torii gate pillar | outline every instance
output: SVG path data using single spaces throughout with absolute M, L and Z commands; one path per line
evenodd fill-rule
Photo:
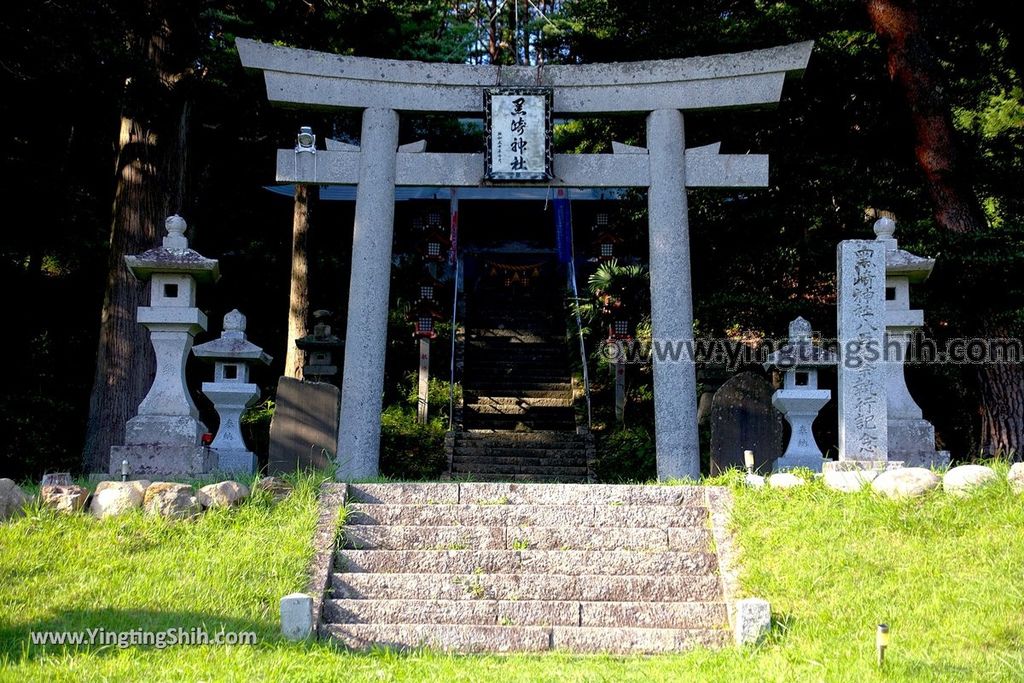
M 384 377 L 394 216 L 394 201 L 399 124 L 399 114 L 392 109 L 366 108 L 362 115 L 359 167 L 354 223 L 353 248 L 345 347 L 341 413 L 339 427 L 337 478 L 347 480 L 373 478 L 379 475 L 380 418 Z
M 653 344 L 664 347 L 652 349 L 656 435 L 657 473 L 659 480 L 687 477 L 697 480 L 700 474 L 695 364 L 691 354 L 693 336 L 692 321 L 691 276 L 685 168 L 683 114 L 674 108 L 652 111 L 647 118 L 647 144 L 650 168 L 648 203 L 652 337 Z M 675 356 L 676 349 L 684 352 Z

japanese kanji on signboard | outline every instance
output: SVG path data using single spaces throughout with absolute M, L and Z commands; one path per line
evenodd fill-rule
M 551 114 L 552 92 L 550 88 L 493 88 L 484 90 L 485 131 L 487 143 L 485 176 L 488 180 L 509 181 L 546 181 L 552 177 L 551 126 Z

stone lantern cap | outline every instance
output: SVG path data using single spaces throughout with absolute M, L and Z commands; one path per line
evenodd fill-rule
M 345 342 L 332 333 L 331 327 L 326 323 L 326 319 L 330 316 L 330 312 L 325 310 L 316 310 L 313 315 L 318 322 L 314 325 L 314 333 L 297 339 L 294 344 L 301 350 L 333 350 L 343 348 Z
M 226 361 L 237 360 L 259 362 L 267 365 L 272 361 L 272 357 L 265 353 L 262 348 L 248 341 L 245 334 L 246 318 L 242 313 L 235 309 L 225 315 L 223 331 L 220 338 L 193 347 L 192 351 L 197 357 L 210 361 Z
M 896 224 L 894 220 L 888 217 L 882 217 L 874 223 L 873 227 L 877 240 L 886 242 L 886 275 L 907 277 L 910 282 L 917 283 L 926 280 L 933 270 L 935 263 L 934 259 L 919 256 L 898 248 L 898 243 L 894 235 L 896 230 Z
M 764 364 L 765 368 L 776 367 L 782 369 L 830 367 L 837 365 L 837 359 L 835 354 L 814 344 L 812 338 L 812 327 L 808 320 L 798 317 L 789 324 L 789 341 L 768 357 Z
M 125 262 L 130 272 L 140 280 L 146 281 L 155 273 L 183 274 L 190 275 L 198 282 L 216 282 L 220 277 L 218 260 L 207 258 L 188 247 L 188 242 L 184 235 L 187 225 L 183 218 L 175 214 L 166 219 L 165 226 L 167 233 L 161 246 L 138 255 L 125 255 Z

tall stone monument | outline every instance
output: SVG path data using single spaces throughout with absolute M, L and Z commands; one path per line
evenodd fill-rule
M 791 427 L 791 434 L 785 452 L 775 463 L 773 469 L 780 470 L 804 467 L 820 472 L 824 463 L 822 454 L 815 441 L 812 426 L 820 410 L 831 398 L 831 392 L 826 389 L 818 389 L 817 378 L 818 369 L 836 365 L 835 355 L 813 344 L 812 339 L 812 328 L 809 322 L 799 316 L 789 324 L 789 342 L 769 357 L 765 367 L 776 367 L 784 371 L 783 386 L 772 395 L 772 405 L 782 413 Z
M 716 391 L 712 401 L 711 416 L 710 470 L 713 475 L 732 468 L 741 468 L 745 467 L 744 450 L 753 450 L 755 457 L 755 469 L 760 472 L 771 471 L 773 463 L 782 453 L 783 426 L 780 413 L 772 406 L 772 384 L 755 372 L 743 371 L 731 377 Z
M 250 474 L 256 472 L 257 456 L 246 447 L 241 431 L 241 416 L 245 409 L 257 402 L 260 396 L 260 390 L 258 386 L 249 382 L 250 363 L 269 364 L 272 359 L 259 347 L 246 340 L 246 317 L 235 308 L 225 315 L 221 337 L 193 348 L 193 352 L 197 357 L 214 363 L 214 382 L 203 382 L 202 391 L 212 401 L 220 419 L 220 427 L 210 447 L 217 456 L 216 469 L 222 472 Z
M 126 422 L 125 446 L 112 446 L 108 473 L 120 474 L 123 460 L 128 460 L 128 469 L 133 477 L 164 475 L 195 475 L 212 471 L 217 463 L 209 449 L 200 444 L 206 430 L 186 386 L 185 365 L 196 333 L 207 329 L 207 317 L 195 306 L 197 282 L 215 282 L 219 277 L 219 261 L 206 258 L 190 248 L 184 234 L 187 227 L 185 219 L 173 214 L 165 222 L 167 234 L 160 247 L 124 258 L 128 269 L 139 280 L 150 282 L 150 306 L 137 308 L 137 321 L 149 329 L 157 364 L 154 383 L 138 408 L 137 415 Z
M 883 242 L 872 240 L 845 240 L 838 245 L 837 291 L 838 363 L 839 460 L 865 468 L 885 467 L 888 460 L 888 439 L 886 386 L 888 377 L 884 361 L 884 340 L 886 320 L 885 293 L 886 247 Z
M 885 246 L 886 254 L 885 288 L 886 388 L 888 451 L 890 459 L 900 460 L 909 466 L 943 466 L 949 464 L 949 453 L 935 449 L 935 431 L 933 425 L 923 418 L 922 411 L 908 391 L 905 378 L 905 359 L 912 335 L 923 326 L 923 310 L 910 308 L 909 284 L 922 282 L 930 275 L 935 263 L 934 259 L 924 258 L 898 248 L 898 242 L 894 236 L 896 225 L 892 219 L 884 217 L 874 223 L 876 240 Z

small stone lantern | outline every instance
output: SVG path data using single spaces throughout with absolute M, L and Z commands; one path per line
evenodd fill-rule
M 941 467 L 949 464 L 949 452 L 935 450 L 935 427 L 923 417 L 922 411 L 908 391 L 905 378 L 904 363 L 911 338 L 924 324 L 923 310 L 910 308 L 910 284 L 923 282 L 930 276 L 936 260 L 918 256 L 899 248 L 895 237 L 896 223 L 891 218 L 882 217 L 873 224 L 876 239 L 886 244 L 885 309 L 887 431 L 889 460 L 903 461 L 906 466 Z
M 344 342 L 338 337 L 332 333 L 332 329 L 327 320 L 331 314 L 326 310 L 316 310 L 313 315 L 316 321 L 313 334 L 295 340 L 296 347 L 305 352 L 305 363 L 303 367 L 303 379 L 307 381 L 320 382 L 335 376 L 338 372 L 338 368 L 333 359 L 333 353 L 341 350 L 344 346 Z
M 811 324 L 801 316 L 789 323 L 789 343 L 768 357 L 765 367 L 775 367 L 784 370 L 783 388 L 776 391 L 772 397 L 772 403 L 784 416 L 791 428 L 791 435 L 785 452 L 773 465 L 775 471 L 804 467 L 821 473 L 824 459 L 814 439 L 812 425 L 820 410 L 831 399 L 831 391 L 818 388 L 817 375 L 819 368 L 836 366 L 835 355 L 813 344 Z
M 133 476 L 178 475 L 197 475 L 211 471 L 213 462 L 200 440 L 206 431 L 186 385 L 185 366 L 196 333 L 207 329 L 207 318 L 196 306 L 196 285 L 201 282 L 214 282 L 220 277 L 218 260 L 206 258 L 190 248 L 184 234 L 188 224 L 179 215 L 172 215 L 165 220 L 166 235 L 161 246 L 140 254 L 125 256 L 126 267 L 137 279 L 150 282 L 150 305 L 137 308 L 137 321 L 149 329 L 156 360 L 156 371 L 152 386 L 138 408 L 137 415 L 126 422 L 125 445 L 111 448 L 108 474 L 121 474 L 123 461 L 128 460 L 128 468 Z
M 193 347 L 193 352 L 197 357 L 214 363 L 214 382 L 203 382 L 202 391 L 212 401 L 220 419 L 220 427 L 210 447 L 217 455 L 219 471 L 231 473 L 252 473 L 256 471 L 256 456 L 246 448 L 240 429 L 241 414 L 244 410 L 258 401 L 260 394 L 259 386 L 249 383 L 250 364 L 255 362 L 269 364 L 272 359 L 263 350 L 245 339 L 246 317 L 236 309 L 225 315 L 221 338 Z

